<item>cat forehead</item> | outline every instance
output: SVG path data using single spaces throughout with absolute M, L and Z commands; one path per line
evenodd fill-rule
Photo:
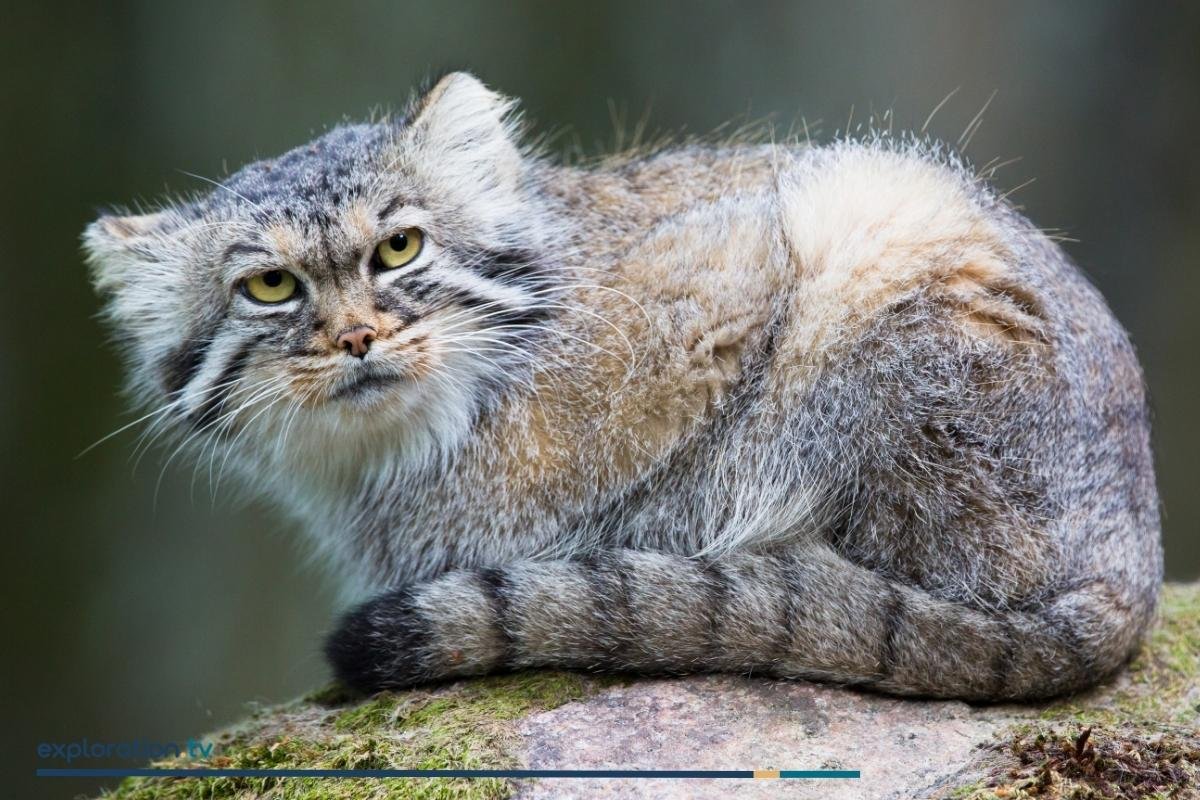
M 379 161 L 396 138 L 398 127 L 390 122 L 341 126 L 307 143 L 275 157 L 254 162 L 245 166 L 210 192 L 202 205 L 201 213 L 217 213 L 236 208 L 242 210 L 248 205 L 252 214 L 261 221 L 284 218 L 301 222 L 326 218 L 331 208 L 363 195 L 382 166 Z

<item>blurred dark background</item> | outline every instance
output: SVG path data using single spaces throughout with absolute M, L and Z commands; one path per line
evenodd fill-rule
M 0 151 L 4 162 L 0 201 L 0 324 L 0 437 L 4 525 L 4 751 L 11 797 L 63 797 L 97 788 L 98 782 L 32 783 L 36 743 L 45 740 L 178 740 L 240 717 L 248 703 L 283 700 L 319 684 L 326 674 L 317 649 L 334 612 L 333 592 L 283 524 L 265 509 L 237 507 L 193 479 L 190 465 L 169 468 L 154 501 L 162 454 L 151 454 L 135 472 L 129 459 L 136 436 L 123 434 L 77 460 L 76 453 L 125 421 L 114 346 L 106 344 L 78 250 L 78 235 L 97 207 L 202 187 L 179 170 L 211 176 L 297 144 L 336 122 L 402 103 L 412 85 L 432 71 L 464 66 L 515 97 L 542 130 L 568 128 L 557 141 L 590 152 L 613 144 L 613 112 L 635 122 L 648 108 L 650 129 L 706 132 L 731 119 L 772 115 L 785 127 L 802 115 L 823 139 L 891 108 L 896 127 L 917 127 L 955 89 L 929 129 L 954 142 L 995 92 L 967 154 L 977 163 L 1020 157 L 996 178 L 1005 190 L 1036 179 L 1014 195 L 1037 223 L 1075 238 L 1066 246 L 1101 288 L 1139 346 L 1153 396 L 1169 577 L 1186 580 L 1200 574 L 1196 352 L 1200 351 L 1200 147 L 1200 16 L 1195 5 L 1099 2 L 901 3 L 448 2 L 423 4 L 314 2 L 42 4 L 4 2 L 0 38 Z

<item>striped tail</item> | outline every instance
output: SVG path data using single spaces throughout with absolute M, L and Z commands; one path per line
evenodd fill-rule
M 1099 577 L 1075 583 L 1021 610 L 989 611 L 935 598 L 926 592 L 892 582 L 851 563 L 823 547 L 796 558 L 740 554 L 707 561 L 644 551 L 617 550 L 579 561 L 517 562 L 503 568 L 453 571 L 435 580 L 384 594 L 347 615 L 325 649 L 341 681 L 365 691 L 404 687 L 433 680 L 530 667 L 555 667 L 657 673 L 712 671 L 751 672 L 868 686 L 892 693 L 980 700 L 1023 699 L 1050 696 L 1081 688 L 1118 669 L 1135 649 L 1153 612 L 1153 599 L 1137 599 L 1114 578 Z

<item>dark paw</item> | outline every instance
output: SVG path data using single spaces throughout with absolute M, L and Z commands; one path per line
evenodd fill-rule
M 345 615 L 337 628 L 326 640 L 325 653 L 339 681 L 364 693 L 408 687 L 428 680 L 433 677 L 425 666 L 424 644 L 428 638 L 427 625 L 413 605 L 410 590 L 403 589 L 387 593 L 365 603 Z

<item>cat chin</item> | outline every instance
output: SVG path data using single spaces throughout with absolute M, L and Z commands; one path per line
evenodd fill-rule
M 304 484 L 306 492 L 325 486 L 341 491 L 346 484 L 358 484 L 364 472 L 377 468 L 380 463 L 426 465 L 455 451 L 469 436 L 478 411 L 480 392 L 471 390 L 473 381 L 416 380 L 410 377 L 390 377 L 367 380 L 341 388 L 318 405 L 309 408 L 289 419 L 286 410 L 271 419 L 264 418 L 258 437 L 245 437 L 237 457 L 245 472 L 259 480 Z
M 377 376 L 371 375 L 361 379 L 332 393 L 326 401 L 326 405 L 336 412 L 356 414 L 384 410 L 389 406 L 399 406 L 403 408 L 412 404 L 412 395 L 420 392 L 411 379 L 393 376 Z
M 354 496 L 380 472 L 423 471 L 444 463 L 470 440 L 483 403 L 495 402 L 494 388 L 501 379 L 491 364 L 457 353 L 441 365 L 442 369 L 419 378 L 409 374 L 342 385 L 322 402 L 293 413 L 287 409 L 269 412 L 258 420 L 253 431 L 239 438 L 227 460 L 248 492 L 263 491 L 285 509 L 333 507 Z

